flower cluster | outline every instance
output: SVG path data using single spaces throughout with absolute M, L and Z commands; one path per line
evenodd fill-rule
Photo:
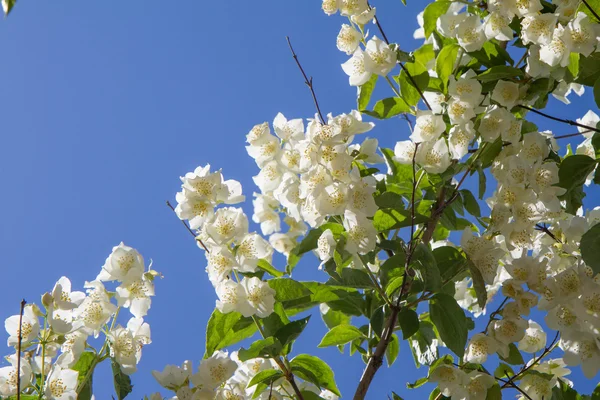
M 22 393 L 35 395 L 45 399 L 74 400 L 89 382 L 94 366 L 108 357 L 120 368 L 123 374 L 128 375 L 136 371 L 144 345 L 151 343 L 149 325 L 143 319 L 150 307 L 150 297 L 154 295 L 154 278 L 159 274 L 151 269 L 146 270 L 142 256 L 134 249 L 121 243 L 113 249 L 95 280 L 85 283 L 86 292 L 72 291 L 71 281 L 66 277 L 60 277 L 52 291 L 42 295 L 42 307 L 32 304 L 25 305 L 22 315 L 14 315 L 6 319 L 5 328 L 9 335 L 7 342 L 17 352 L 7 357 L 10 366 L 0 368 L 0 396 L 7 397 L 16 395 L 18 384 Z M 132 315 L 125 327 L 117 324 L 117 315 L 120 309 L 128 309 Z M 91 339 L 98 337 L 101 332 L 106 337 L 99 351 L 89 352 Z M 119 285 L 112 293 L 105 288 L 104 282 L 117 281 Z M 78 362 L 83 358 L 83 364 Z

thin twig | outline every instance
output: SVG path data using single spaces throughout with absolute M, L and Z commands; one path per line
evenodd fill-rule
M 23 318 L 24 310 L 26 303 L 25 299 L 22 299 L 20 305 L 19 328 L 18 334 L 17 353 L 17 369 L 16 374 L 17 378 L 16 387 L 17 392 L 16 395 L 16 399 L 19 400 L 21 399 L 21 389 L 20 385 L 21 379 L 21 361 L 22 339 L 23 339 L 22 334 L 22 322 Z M 44 360 L 41 361 L 44 362 Z
M 582 0 L 582 1 L 589 10 L 596 18 L 599 22 L 600 21 L 600 17 L 598 13 L 594 10 L 586 0 Z
M 181 220 L 182 223 L 190 233 L 200 244 L 203 249 L 208 253 L 210 253 L 209 249 L 207 248 L 201 239 L 197 237 L 196 233 L 192 230 L 184 220 Z M 166 201 L 167 206 L 175 213 L 175 209 L 169 201 Z
M 542 112 L 528 106 L 522 105 L 518 105 L 518 107 L 525 109 L 526 109 L 544 117 L 555 121 L 565 123 L 574 126 L 581 127 L 587 129 L 591 131 L 600 132 L 600 129 L 579 123 L 575 121 L 566 119 L 558 118 Z
M 532 398 L 523 390 L 516 384 L 513 382 L 513 378 L 512 378 L 508 375 L 508 371 L 505 371 L 505 374 L 507 378 L 508 383 L 507 381 L 505 384 L 510 383 L 510 386 L 517 390 L 527 398 L 527 399 L 532 400 Z
M 545 348 L 543 353 L 537 358 L 534 358 L 532 362 L 528 365 L 523 367 L 519 372 L 512 377 L 512 380 L 515 380 L 526 372 L 537 364 L 547 355 L 554 349 L 556 343 L 560 335 L 560 332 L 557 332 L 555 336 L 550 345 Z M 508 386 L 508 383 L 506 383 L 500 388 L 504 388 Z
M 536 230 L 543 232 L 553 239 L 555 241 L 558 243 L 562 243 L 562 241 L 555 236 L 547 227 L 544 223 L 544 225 L 536 224 L 535 229 Z
M 418 85 L 414 78 L 406 68 L 403 63 L 398 61 L 398 63 L 403 71 L 404 71 L 411 82 L 419 94 L 424 103 L 430 111 L 432 109 L 430 105 Z M 374 17 L 374 21 L 383 38 L 385 42 L 389 45 L 390 43 L 379 21 L 379 17 Z M 370 5 L 369 3 L 369 7 L 372 8 Z
M 568 134 L 557 136 L 554 137 L 554 139 L 561 139 L 573 137 L 579 136 L 584 134 L 587 133 L 591 132 L 591 130 L 585 130 L 585 131 Z
M 506 303 L 509 299 L 510 298 L 506 297 L 505 298 L 495 311 L 490 314 L 488 323 L 483 331 L 483 333 L 486 333 L 493 320 L 495 320 L 495 316 L 499 314 Z
M 298 57 L 293 48 L 289 37 L 286 35 L 286 39 L 291 52 L 294 59 L 304 78 L 306 84 L 310 90 L 313 100 L 315 106 L 317 110 L 320 121 L 323 125 L 327 125 L 324 119 L 314 90 L 313 83 L 313 77 L 308 78 L 308 77 L 299 61 Z

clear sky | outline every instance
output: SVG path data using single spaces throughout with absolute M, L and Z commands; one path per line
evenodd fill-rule
M 1 318 L 17 313 L 20 298 L 37 302 L 62 274 L 72 279 L 75 287 L 81 289 L 85 280 L 93 280 L 113 247 L 121 241 L 138 249 L 166 277 L 158 282 L 152 307 L 146 320 L 151 324 L 153 344 L 145 347 L 131 396 L 134 400 L 159 389 L 149 371 L 190 358 L 197 366 L 204 349 L 204 328 L 214 306 L 215 294 L 204 272 L 205 258 L 165 204 L 179 188 L 179 176 L 207 163 L 222 169 L 226 178 L 241 180 L 248 198 L 256 188 L 250 178 L 259 171 L 245 150 L 245 135 L 254 124 L 272 120 L 278 111 L 290 118 L 314 116 L 312 101 L 286 46 L 285 36 L 289 34 L 306 70 L 312 75 L 323 111 L 338 114 L 355 108 L 355 88 L 350 87 L 340 65 L 348 57 L 336 49 L 335 39 L 343 19 L 322 14 L 319 0 L 212 1 L 180 0 L 176 2 L 131 0 L 116 3 L 95 1 L 62 2 L 20 0 L 10 17 L 1 22 L 2 74 L 0 80 L 0 177 L 3 188 L 0 198 L 0 250 L 3 288 L 0 292 Z M 295 350 L 320 355 L 333 366 L 341 391 L 349 399 L 364 366 L 357 356 L 340 355 L 336 349 L 316 349 L 325 328 L 316 314 Z M 408 392 L 404 384 L 427 374 L 425 369 L 415 370 L 410 350 L 403 344 L 398 361 L 392 369 L 382 368 L 367 398 L 380 400 L 392 389 L 408 398 L 424 397 L 424 391 Z M 411 34 L 416 27 L 416 7 L 405 8 L 400 1 L 384 0 L 375 3 L 390 39 L 409 51 L 417 45 Z M 379 124 L 372 133 L 388 146 L 409 136 L 405 122 L 397 120 Z M 96 399 L 110 398 L 112 382 L 105 368 L 95 378 Z M 325 280 L 314 258 L 298 267 L 297 278 Z M 593 103 L 582 99 L 570 111 L 580 117 Z M 561 126 L 557 133 L 572 133 L 569 127 Z M 543 128 L 556 127 L 544 121 Z

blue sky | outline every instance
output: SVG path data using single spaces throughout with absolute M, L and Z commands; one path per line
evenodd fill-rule
M 310 117 L 315 113 L 311 99 L 285 43 L 288 34 L 307 72 L 313 77 L 323 112 L 344 113 L 355 107 L 355 89 L 349 86 L 340 66 L 347 56 L 336 49 L 335 38 L 343 19 L 322 14 L 319 1 L 212 2 L 185 0 L 166 2 L 133 0 L 113 5 L 106 2 L 44 2 L 21 0 L 9 18 L 0 23 L 0 45 L 3 50 L 0 95 L 1 118 L 0 175 L 4 189 L 0 201 L 3 288 L 0 292 L 3 318 L 16 313 L 21 297 L 35 303 L 64 274 L 80 289 L 85 281 L 94 279 L 112 247 L 122 241 L 138 249 L 166 277 L 157 283 L 157 295 L 146 320 L 151 324 L 154 344 L 145 347 L 139 370 L 133 377 L 133 399 L 159 389 L 149 371 L 190 358 L 197 364 L 203 353 L 205 325 L 214 306 L 215 294 L 204 272 L 205 258 L 165 204 L 179 188 L 179 176 L 207 163 L 222 169 L 226 178 L 240 180 L 248 197 L 256 190 L 250 177 L 259 171 L 243 147 L 246 133 L 254 124 L 271 120 L 280 111 L 290 118 Z M 350 359 L 333 349 L 315 349 L 325 329 L 316 314 L 295 350 L 323 356 L 334 369 L 342 392 L 349 398 L 364 366 L 357 356 Z M 398 362 L 392 369 L 382 368 L 367 398 L 381 398 L 392 389 L 410 398 L 424 392 L 408 392 L 404 384 L 427 374 L 424 369 L 416 371 L 408 348 L 403 344 Z M 405 8 L 400 1 L 381 1 L 376 5 L 389 38 L 408 51 L 415 47 L 411 32 L 417 27 L 414 7 Z M 410 135 L 404 121 L 396 120 L 383 123 L 372 133 L 389 145 Z M 107 368 L 98 371 L 95 388 L 98 399 L 109 398 L 112 386 Z M 299 279 L 325 279 L 314 259 L 298 268 Z M 578 117 L 593 105 L 584 98 L 575 107 Z M 556 132 L 571 133 L 567 126 Z

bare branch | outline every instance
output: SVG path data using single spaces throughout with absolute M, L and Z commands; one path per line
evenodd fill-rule
M 209 249 L 206 247 L 202 240 L 198 238 L 196 234 L 188 225 L 184 220 L 181 220 L 182 223 L 190 233 L 195 239 L 195 240 L 199 242 L 202 248 L 208 253 L 210 253 Z M 174 212 L 175 212 L 175 208 L 173 207 L 169 201 L 166 201 L 167 206 Z
M 518 105 L 518 107 L 528 110 L 544 117 L 555 121 L 565 123 L 570 125 L 588 129 L 589 131 L 600 132 L 600 129 L 579 123 L 575 121 L 566 119 L 558 118 L 542 112 L 533 108 L 523 105 Z
M 17 391 L 16 396 L 17 400 L 21 400 L 21 389 L 20 385 L 21 381 L 21 362 L 22 340 L 22 323 L 24 311 L 24 308 L 27 303 L 26 303 L 25 299 L 22 299 L 20 304 L 19 327 L 18 333 L 17 354 L 17 360 L 16 377 L 17 375 L 16 388 Z
M 323 125 L 327 125 L 325 121 L 318 102 L 314 89 L 313 84 L 313 77 L 308 77 L 299 61 L 298 57 L 293 48 L 289 37 L 286 35 L 286 39 L 291 52 L 294 59 L 304 78 L 306 84 L 310 90 L 315 106 L 317 110 L 320 121 Z

